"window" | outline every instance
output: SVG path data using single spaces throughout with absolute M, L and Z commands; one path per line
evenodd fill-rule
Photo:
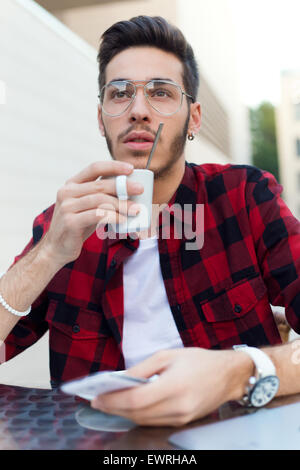
M 300 173 L 298 173 L 297 176 L 297 191 L 299 191 L 300 193 Z
M 297 138 L 296 141 L 296 153 L 299 158 L 300 156 L 300 138 Z
M 294 107 L 294 116 L 295 120 L 299 121 L 300 119 L 300 103 L 297 103 L 293 105 Z

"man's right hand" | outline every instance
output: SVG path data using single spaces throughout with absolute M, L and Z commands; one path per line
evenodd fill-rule
M 56 259 L 59 264 L 63 265 L 78 258 L 81 252 L 84 241 L 95 231 L 98 224 L 117 223 L 125 222 L 128 215 L 135 215 L 138 211 L 137 205 L 129 200 L 121 201 L 116 196 L 115 177 L 122 174 L 129 175 L 134 170 L 133 166 L 125 162 L 113 161 L 99 161 L 91 164 L 76 175 L 65 182 L 64 186 L 58 190 L 54 212 L 50 227 L 44 238 L 43 243 Z M 128 196 L 140 194 L 144 191 L 142 186 L 132 181 L 127 181 L 127 190 Z

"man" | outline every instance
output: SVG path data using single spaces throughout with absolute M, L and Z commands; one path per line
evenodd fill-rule
M 33 238 L 0 282 L 2 301 L 0 308 L 0 338 L 5 340 L 7 360 L 34 343 L 49 327 L 51 383 L 54 387 L 67 380 L 101 370 L 129 369 L 130 374 L 146 377 L 159 373 L 158 381 L 139 388 L 103 395 L 92 401 L 92 407 L 129 417 L 141 425 L 179 425 L 203 416 L 227 400 L 242 398 L 248 381 L 254 372 L 254 363 L 247 353 L 232 350 L 232 346 L 244 343 L 253 347 L 280 344 L 280 338 L 269 303 L 285 306 L 288 321 L 295 330 L 300 330 L 299 317 L 300 225 L 280 198 L 281 188 L 272 175 L 253 167 L 244 165 L 195 165 L 185 163 L 184 150 L 186 138 L 192 139 L 201 126 L 201 106 L 196 100 L 199 80 L 193 52 L 180 31 L 161 18 L 139 17 L 113 25 L 104 33 L 98 56 L 100 99 L 98 117 L 100 131 L 106 139 L 113 161 L 95 162 L 67 181 L 57 194 L 56 203 L 37 217 L 33 225 Z M 124 239 L 98 239 L 96 232 L 97 225 L 124 221 L 140 209 L 134 203 L 117 199 L 114 177 L 121 174 L 130 174 L 134 168 L 144 168 L 160 121 L 165 125 L 150 167 L 155 177 L 153 204 L 191 204 L 195 215 L 197 205 L 204 204 L 204 244 L 201 249 L 187 250 L 185 236 L 178 240 L 174 235 L 175 214 L 170 223 L 170 239 L 164 239 L 161 235 L 163 211 L 158 221 L 157 238 L 150 237 L 152 230 Z M 263 356 L 272 358 L 280 383 L 278 394 L 299 391 L 298 382 L 291 380 L 298 371 L 297 361 L 289 359 L 296 350 L 289 346 L 269 348 Z M 128 195 L 141 194 L 144 189 L 130 180 L 127 185 Z M 31 313 L 20 320 L 17 315 L 32 305 Z

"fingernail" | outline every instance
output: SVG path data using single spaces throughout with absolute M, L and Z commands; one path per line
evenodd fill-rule
M 125 162 L 123 162 L 122 165 L 122 170 L 123 168 L 125 172 L 131 172 L 133 170 L 134 166 L 132 164 Z
M 98 398 L 94 399 L 91 402 L 91 407 L 94 408 L 100 408 L 101 406 L 101 400 Z
M 129 216 L 133 216 L 137 215 L 140 211 L 140 206 L 135 204 L 135 205 L 130 206 L 128 210 L 128 214 Z
M 97 218 L 98 217 L 103 217 L 105 215 L 105 211 L 103 210 L 98 208 L 96 211 Z
M 143 187 L 140 183 L 133 183 L 132 188 L 133 191 L 135 192 L 139 192 L 143 191 L 144 188 Z

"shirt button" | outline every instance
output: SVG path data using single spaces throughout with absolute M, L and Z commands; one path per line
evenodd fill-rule
M 181 313 L 181 307 L 178 303 L 176 306 L 178 312 Z
M 72 327 L 72 331 L 75 333 L 78 333 L 80 330 L 80 326 L 77 324 L 76 324 Z
M 59 382 L 52 380 L 50 380 L 51 387 L 54 389 L 54 388 L 58 388 L 59 386 Z
M 242 309 L 241 305 L 237 304 L 235 304 L 234 310 L 236 313 L 240 313 L 242 310 Z

